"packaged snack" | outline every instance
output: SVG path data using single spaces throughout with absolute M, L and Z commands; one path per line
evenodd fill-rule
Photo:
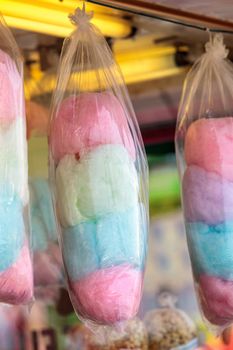
M 149 344 L 148 349 L 151 350 L 163 350 L 180 349 L 178 348 L 187 349 L 195 349 L 197 346 L 196 329 L 194 324 L 190 318 L 181 310 L 175 308 L 174 304 L 174 300 L 171 295 L 164 293 L 160 297 L 161 308 L 155 310 L 149 311 L 146 315 L 144 320 L 146 328 L 148 332 L 148 340 Z
M 60 230 L 60 241 L 67 277 L 70 296 L 75 309 L 80 317 L 88 322 L 106 325 L 112 325 L 133 318 L 137 313 L 141 298 L 147 242 L 148 220 L 148 168 L 142 140 L 134 112 L 121 73 L 103 36 L 90 22 L 91 15 L 84 10 L 77 9 L 71 20 L 78 27 L 64 43 L 59 68 L 57 85 L 52 102 L 49 142 L 50 150 L 50 177 L 53 187 L 54 199 Z
M 142 321 L 137 318 L 133 319 L 125 322 L 123 330 L 109 329 L 105 328 L 105 333 L 108 335 L 103 339 L 99 338 L 98 335 L 87 333 L 86 340 L 86 348 L 89 350 L 120 350 L 124 349 L 141 350 L 148 350 L 148 337 L 146 329 Z
M 0 160 L 0 301 L 9 304 L 27 304 L 31 302 L 33 297 L 33 284 L 32 265 L 30 253 L 29 234 L 29 219 L 28 204 L 29 200 L 28 189 L 27 143 L 26 140 L 26 125 L 24 105 L 23 78 L 23 64 L 18 47 L 11 33 L 1 17 L 0 22 L 0 145 L 1 149 Z
M 176 134 L 176 151 L 182 188 L 183 207 L 188 245 L 190 254 L 196 290 L 204 318 L 219 331 L 231 324 L 233 320 L 233 210 L 232 201 L 233 179 L 233 158 L 231 150 L 233 146 L 233 109 L 232 104 L 233 88 L 233 67 L 231 62 L 226 59 L 228 52 L 223 43 L 223 36 L 217 33 L 206 45 L 206 51 L 194 65 L 187 76 L 179 109 Z

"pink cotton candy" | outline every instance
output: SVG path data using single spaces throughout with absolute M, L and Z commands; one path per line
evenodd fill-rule
M 201 275 L 199 281 L 199 285 L 198 290 L 200 298 L 201 305 L 205 316 L 208 321 L 216 325 L 221 326 L 225 326 L 229 323 L 232 323 L 233 315 L 233 281 L 224 280 L 220 278 L 206 275 Z
M 52 149 L 52 153 L 55 161 L 59 161 L 65 154 L 77 154 L 78 157 L 90 150 L 100 145 L 111 144 L 123 144 L 127 149 L 132 158 L 135 159 L 135 148 L 134 144 L 127 120 L 127 116 L 120 103 L 114 95 L 108 92 L 101 93 L 84 93 L 77 96 L 71 96 L 65 99 L 61 104 L 59 109 L 52 122 L 51 126 L 50 141 Z
M 22 107 L 23 86 L 21 78 L 15 63 L 11 57 L 6 53 L 0 49 L 0 123 L 7 123 L 12 121 L 17 117 L 21 116 L 23 105 Z
M 15 263 L 9 268 L 5 271 L 0 274 L 0 301 L 9 304 L 17 305 L 22 304 L 26 304 L 32 301 L 33 295 L 33 276 L 31 260 L 29 249 L 27 244 L 25 244 L 21 251 L 19 257 Z
M 185 158 L 187 165 L 196 165 L 202 167 L 205 171 L 214 172 L 228 180 L 233 180 L 233 157 L 232 153 L 233 145 L 233 117 L 226 117 L 224 118 L 218 118 L 200 119 L 191 124 L 191 125 L 188 129 L 185 140 Z
M 75 283 L 70 282 L 71 296 L 75 308 L 81 316 L 100 324 L 113 324 L 117 322 L 128 320 L 136 315 L 140 303 L 143 279 L 142 272 L 129 265 L 122 265 L 114 267 L 98 270 Z

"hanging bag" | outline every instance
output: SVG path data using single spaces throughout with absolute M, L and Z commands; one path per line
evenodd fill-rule
M 71 35 L 64 43 L 60 61 L 57 83 L 52 102 L 49 144 L 50 148 L 50 176 L 54 192 L 54 200 L 61 230 L 60 243 L 67 277 L 70 296 L 75 309 L 81 318 L 99 324 L 111 325 L 134 317 L 138 310 L 142 292 L 148 228 L 148 191 L 147 164 L 140 132 L 122 75 L 104 38 L 97 28 L 90 23 L 91 15 L 83 10 L 77 9 L 74 15 L 70 16 L 71 20 L 77 27 Z
M 27 143 L 26 140 L 26 125 L 24 103 L 23 76 L 23 64 L 18 47 L 11 33 L 5 24 L 2 18 L 0 18 L 0 302 L 12 304 L 25 304 L 32 301 L 33 293 L 32 263 L 29 248 L 29 218 L 28 205 L 29 201 L 28 188 Z
M 206 51 L 197 61 L 191 69 L 186 78 L 179 110 L 176 133 L 176 154 L 182 186 L 183 207 L 186 231 L 196 290 L 201 309 L 205 319 L 220 330 L 231 324 L 233 320 L 233 151 L 233 67 L 231 62 L 227 60 L 228 50 L 224 47 L 222 35 L 218 34 L 210 38 L 206 46 Z

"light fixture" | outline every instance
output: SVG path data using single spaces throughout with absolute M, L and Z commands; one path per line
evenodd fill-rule
M 47 24 L 43 23 L 16 17 L 5 15 L 4 18 L 8 26 L 13 28 L 26 30 L 43 34 L 51 35 L 59 37 L 64 37 L 68 36 L 71 32 L 71 29 L 67 27 L 60 27 L 55 25 Z
M 129 84 L 167 77 L 173 75 L 179 74 L 185 71 L 186 67 L 177 67 L 175 60 L 176 49 L 175 46 L 158 46 L 155 44 L 148 45 L 150 46 L 135 49 L 127 50 L 120 52 L 115 51 L 115 57 L 120 67 L 127 84 Z M 180 47 L 181 50 L 187 51 L 187 47 Z M 120 46 L 118 49 L 120 50 Z
M 16 28 L 63 37 L 68 36 L 75 27 L 70 22 L 68 18 L 68 14 L 74 11 L 77 6 L 82 2 L 69 0 L 67 5 L 60 4 L 58 0 L 41 0 L 37 1 L 33 0 L 1 0 L 0 5 L 0 9 L 8 25 Z M 96 10 L 96 4 L 94 7 L 96 13 L 92 20 L 92 21 L 101 31 L 104 35 L 116 38 L 127 37 L 131 32 L 131 26 L 129 22 L 118 15 L 114 15 L 114 12 L 110 13 L 109 10 L 105 13 L 101 9 Z M 93 6 L 88 5 L 87 9 L 91 10 Z
M 83 5 L 83 0 L 62 0 L 64 1 L 56 0 L 36 0 L 37 6 L 39 5 L 43 7 L 52 8 L 57 8 L 68 13 L 73 10 L 77 7 L 82 7 Z M 109 8 L 110 7 L 93 4 L 88 3 L 86 0 L 85 5 L 86 11 L 94 11 L 95 14 L 98 13 L 113 15 L 120 15 L 121 11 Z M 32 4 L 35 1 L 29 0 L 23 0 L 24 3 Z
M 158 79 L 181 74 L 187 71 L 188 67 L 177 67 L 175 60 L 176 48 L 175 46 L 157 46 L 154 44 L 153 46 L 145 47 L 141 49 L 137 48 L 137 50 L 126 50 L 123 52 L 118 51 L 120 47 L 114 53 L 115 58 L 120 67 L 122 73 L 126 84 L 132 84 L 144 82 L 150 80 Z M 93 91 L 108 88 L 110 83 L 106 78 L 105 70 L 101 69 L 94 70 L 90 70 L 81 72 L 82 76 L 80 80 L 80 72 L 73 72 L 71 77 L 69 80 L 67 88 L 71 90 L 76 86 L 83 91 Z M 56 76 L 54 72 L 49 74 L 45 74 L 42 78 L 42 85 L 45 93 L 49 93 L 55 88 L 56 82 Z M 121 77 L 117 71 L 115 66 L 110 66 L 109 69 L 111 69 L 114 76 L 119 78 L 119 83 L 122 82 Z M 185 52 L 187 51 L 187 47 L 180 47 L 179 50 Z

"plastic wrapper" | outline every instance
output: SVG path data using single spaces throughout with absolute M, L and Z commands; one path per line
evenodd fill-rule
M 43 295 L 41 288 L 46 287 L 58 287 L 62 285 L 64 281 L 63 274 L 63 267 L 61 255 L 57 239 L 57 233 L 55 217 L 53 209 L 51 194 L 48 182 L 45 178 L 31 178 L 29 183 L 30 195 L 30 204 L 31 224 L 32 234 L 33 256 L 34 266 L 33 264 L 34 276 L 34 283 L 36 288 L 36 292 Z
M 160 296 L 160 300 L 161 308 L 154 310 L 148 312 L 145 317 L 144 321 L 146 328 L 148 332 L 148 350 L 160 350 L 183 349 L 196 349 L 198 344 L 197 339 L 197 334 L 195 326 L 193 322 L 182 310 L 175 308 L 175 299 L 170 295 L 165 293 Z
M 204 318 L 219 331 L 231 324 L 233 320 L 233 209 L 232 205 L 233 177 L 233 158 L 231 150 L 233 146 L 233 108 L 232 104 L 233 90 L 233 67 L 231 62 L 226 59 L 228 52 L 223 43 L 222 35 L 214 35 L 206 45 L 206 51 L 194 65 L 188 74 L 184 85 L 183 94 L 180 105 L 176 133 L 176 152 L 182 186 L 183 207 L 188 245 L 192 266 L 196 290 Z
M 84 336 L 85 342 L 84 341 L 86 350 L 119 350 L 126 349 L 124 350 L 130 349 L 135 350 L 148 350 L 148 338 L 147 331 L 142 321 L 137 318 L 133 319 L 125 322 L 124 326 L 122 330 L 110 329 L 107 328 L 103 331 L 107 334 L 104 338 L 102 337 L 98 337 L 98 334 L 95 334 L 86 332 L 86 335 Z
M 59 69 L 57 85 L 52 102 L 49 144 L 50 148 L 50 178 L 53 186 L 54 200 L 60 227 L 60 241 L 67 277 L 70 296 L 75 309 L 80 317 L 87 322 L 105 325 L 111 325 L 133 318 L 138 310 L 142 291 L 147 244 L 148 216 L 147 162 L 139 129 L 121 73 L 103 36 L 90 22 L 90 15 L 79 9 L 70 17 L 78 27 L 64 43 Z
M 11 33 L 4 23 L 3 19 L 0 19 L 0 145 L 1 149 L 0 160 L 0 302 L 12 304 L 26 304 L 32 301 L 33 293 L 33 285 L 32 266 L 29 245 L 29 219 L 28 204 L 29 200 L 28 189 L 28 182 L 27 151 L 24 103 L 23 82 L 23 66 L 18 47 Z

